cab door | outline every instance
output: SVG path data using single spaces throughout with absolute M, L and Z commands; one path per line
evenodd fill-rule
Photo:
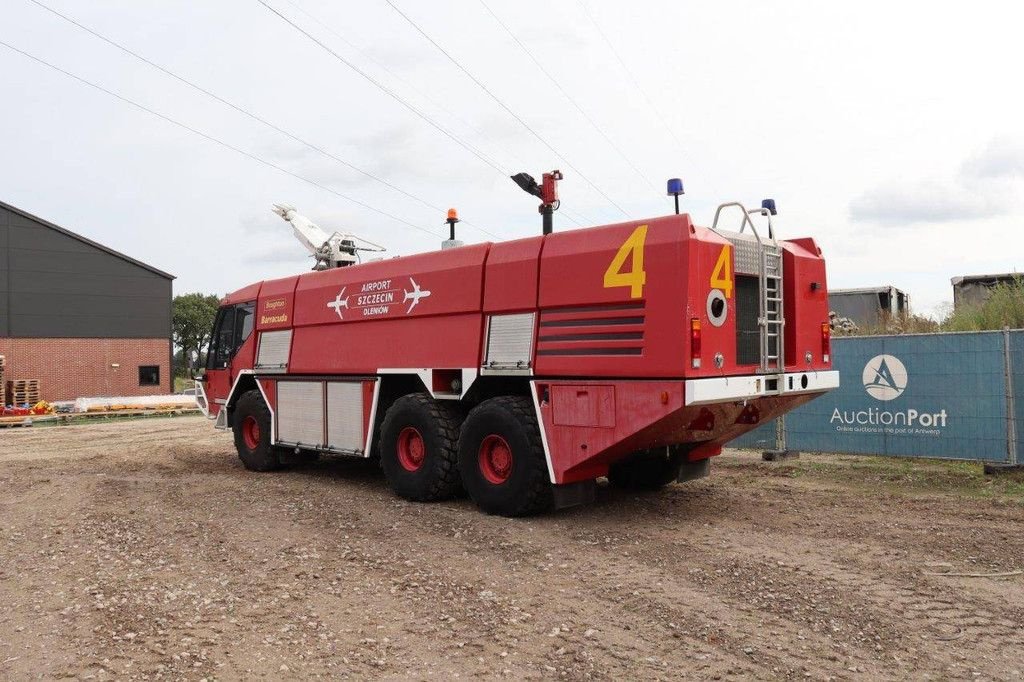
M 240 367 L 236 367 L 234 360 L 239 349 L 252 333 L 254 320 L 254 302 L 220 307 L 216 317 L 207 356 L 205 380 L 205 389 L 211 414 L 217 414 L 227 398 L 233 385 Z

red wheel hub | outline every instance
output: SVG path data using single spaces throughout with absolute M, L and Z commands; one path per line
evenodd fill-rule
M 249 450 L 255 450 L 260 444 L 261 431 L 259 423 L 255 416 L 249 415 L 243 420 L 242 427 L 242 434 L 244 443 Z
M 486 480 L 493 484 L 501 484 L 507 481 L 512 472 L 513 460 L 512 450 L 504 438 L 495 434 L 490 434 L 482 441 L 479 451 L 479 466 L 482 474 Z
M 397 454 L 399 462 L 406 471 L 414 472 L 420 469 L 424 462 L 426 450 L 424 441 L 419 431 L 414 427 L 409 426 L 402 429 L 397 439 Z

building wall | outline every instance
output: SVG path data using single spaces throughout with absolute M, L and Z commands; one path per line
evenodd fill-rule
M 94 338 L 170 338 L 172 277 L 65 230 L 0 202 L 0 337 L 44 338 L 65 337 Z
M 170 342 L 167 337 L 154 339 L 61 338 L 0 338 L 0 354 L 6 357 L 5 381 L 35 379 L 39 380 L 40 398 L 50 401 L 74 399 L 78 397 L 152 395 L 171 393 Z M 139 386 L 139 367 L 143 365 L 155 365 L 160 367 L 160 384 L 156 386 Z

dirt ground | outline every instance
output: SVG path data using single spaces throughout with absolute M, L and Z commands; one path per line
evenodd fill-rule
M 449 678 L 455 677 L 564 678 L 1024 679 L 1024 578 L 934 576 L 939 572 L 1004 573 L 1024 568 L 1024 482 L 985 480 L 975 466 L 817 456 L 784 463 L 764 463 L 753 453 L 728 452 L 713 463 L 711 477 L 642 496 L 602 489 L 593 505 L 515 521 L 482 515 L 466 499 L 422 506 L 393 498 L 377 468 L 365 462 L 330 460 L 271 475 L 244 472 L 228 437 L 200 417 L 0 430 L 0 679 L 55 678 L 116 679 Z

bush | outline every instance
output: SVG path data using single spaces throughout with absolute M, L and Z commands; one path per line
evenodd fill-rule
M 992 288 L 986 301 L 972 305 L 964 305 L 953 311 L 942 323 L 942 330 L 947 331 L 976 331 L 1001 329 L 1007 327 L 1017 329 L 1024 328 L 1024 281 L 1018 278 L 1012 283 L 1001 283 Z

